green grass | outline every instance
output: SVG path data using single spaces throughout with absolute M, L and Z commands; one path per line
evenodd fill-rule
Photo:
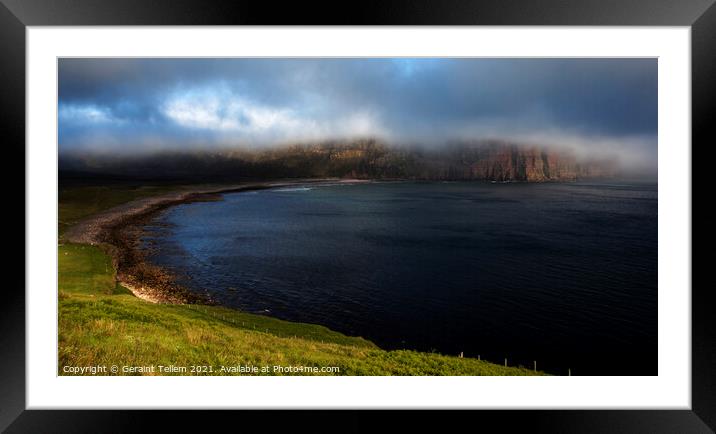
M 502 366 L 474 359 L 411 351 L 384 351 L 366 339 L 346 336 L 318 325 L 289 322 L 261 315 L 256 315 L 216 306 L 152 304 L 137 298 L 115 281 L 115 271 L 109 257 L 98 247 L 76 244 L 63 244 L 58 247 L 59 263 L 59 346 L 58 351 L 60 375 L 64 366 L 125 366 L 171 365 L 182 366 L 207 365 L 215 368 L 214 376 L 223 374 L 215 370 L 220 366 L 299 366 L 338 367 L 340 375 L 544 375 L 528 369 Z M 135 193 L 124 192 L 113 197 L 103 198 L 92 204 L 78 206 L 65 203 L 65 215 L 78 216 L 128 197 L 137 197 Z
M 115 186 L 87 186 L 63 188 L 59 191 L 58 200 L 59 204 L 58 211 L 59 218 L 58 225 L 60 235 L 67 228 L 83 218 L 118 205 L 140 198 L 153 196 L 175 190 L 181 187 L 168 185 L 164 186 L 148 186 L 134 187 L 126 185 L 119 185 Z

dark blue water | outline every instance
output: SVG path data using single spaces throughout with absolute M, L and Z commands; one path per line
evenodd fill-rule
M 657 184 L 391 183 L 277 189 L 224 195 L 224 201 L 186 204 L 169 209 L 158 218 L 146 240 L 159 246 L 151 260 L 174 271 L 188 288 L 208 293 L 221 304 L 285 319 L 320 324 L 344 333 L 366 337 L 384 348 L 407 348 L 477 357 L 531 367 L 534 359 L 542 370 L 565 375 L 569 367 L 574 375 L 657 375 Z

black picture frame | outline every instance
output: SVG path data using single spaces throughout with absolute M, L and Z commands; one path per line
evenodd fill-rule
M 6 215 L 8 228 L 25 228 L 25 190 L 20 188 L 20 179 L 25 179 L 25 31 L 27 26 L 244 25 L 554 25 L 569 26 L 690 26 L 692 39 L 692 149 L 716 143 L 709 126 L 716 99 L 716 7 L 713 0 L 624 0 L 617 2 L 594 0 L 563 1 L 555 0 L 426 1 L 422 0 L 341 2 L 331 3 L 175 0 L 144 1 L 140 0 L 0 0 L 0 100 L 6 200 L 16 208 Z M 440 412 L 438 422 L 425 412 L 400 413 L 403 421 L 420 424 L 425 428 L 446 429 L 457 423 L 467 423 L 466 427 L 499 426 L 501 431 L 527 426 L 532 431 L 567 432 L 713 432 L 716 427 L 716 327 L 712 326 L 711 313 L 716 307 L 710 286 L 692 285 L 692 410 L 616 410 L 458 411 Z M 4 265 L 10 272 L 4 277 L 0 319 L 0 429 L 9 432 L 126 432 L 143 431 L 154 422 L 181 427 L 185 430 L 211 431 L 211 425 L 222 431 L 219 420 L 237 421 L 234 412 L 129 411 L 57 411 L 25 410 L 25 276 L 17 270 L 25 266 L 25 231 L 6 229 L 10 254 Z M 272 429 L 283 420 L 293 431 L 306 427 L 311 431 L 347 432 L 364 430 L 373 426 L 376 412 L 352 411 L 326 412 L 322 415 L 294 411 L 284 417 L 276 417 L 273 411 L 245 412 L 241 415 L 242 423 L 257 423 Z M 10 245 L 23 246 L 11 250 Z

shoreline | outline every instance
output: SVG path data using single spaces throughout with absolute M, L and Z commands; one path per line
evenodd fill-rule
M 67 229 L 58 241 L 79 244 L 87 244 L 103 248 L 110 256 L 116 272 L 115 280 L 130 291 L 138 298 L 152 303 L 173 304 L 194 304 L 217 305 L 208 295 L 198 294 L 176 283 L 175 277 L 161 267 L 148 263 L 146 250 L 139 247 L 139 241 L 143 233 L 143 227 L 161 212 L 171 207 L 182 204 L 205 201 L 220 201 L 225 194 L 311 184 L 330 184 L 339 183 L 346 184 L 367 183 L 371 180 L 325 178 L 248 183 L 198 188 L 192 187 L 156 196 L 134 200 L 90 216 Z
M 69 227 L 58 240 L 60 244 L 64 242 L 78 244 L 86 244 L 100 247 L 109 254 L 116 272 L 115 280 L 139 298 L 152 303 L 218 305 L 207 294 L 201 295 L 177 283 L 176 277 L 161 267 L 149 263 L 146 259 L 148 251 L 139 247 L 139 241 L 144 232 L 143 228 L 161 212 L 176 205 L 204 201 L 221 201 L 224 194 L 312 184 L 362 184 L 376 182 L 408 182 L 417 180 L 403 179 L 369 180 L 365 179 L 316 178 L 251 182 L 221 185 L 191 186 L 181 186 L 175 191 L 133 200 L 89 216 Z

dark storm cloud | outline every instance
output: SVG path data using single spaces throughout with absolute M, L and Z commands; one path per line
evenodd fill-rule
M 378 136 L 397 143 L 441 144 L 452 139 L 492 137 L 536 141 L 562 142 L 593 150 L 620 146 L 642 158 L 655 158 L 657 126 L 657 59 L 60 59 L 59 64 L 59 134 L 61 150 L 88 149 L 137 152 L 144 149 L 244 145 L 265 145 L 270 143 L 359 136 Z

